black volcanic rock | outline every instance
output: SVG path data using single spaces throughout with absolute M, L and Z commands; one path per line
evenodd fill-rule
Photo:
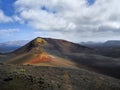
M 42 67 L 17 65 L 0 65 L 0 90 L 120 90 L 120 80 L 109 77 L 92 72 L 86 71 L 88 70 L 80 69 L 74 69 L 53 67 Z

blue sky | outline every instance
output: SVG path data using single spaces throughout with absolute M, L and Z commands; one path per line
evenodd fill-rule
M 95 0 L 87 0 L 88 4 L 91 5 L 95 3 Z
M 11 16 L 14 14 L 14 8 L 13 3 L 17 0 L 1 0 L 0 3 L 0 7 L 4 12 L 6 15 Z
M 35 38 L 32 33 L 34 32 L 34 29 L 31 27 L 25 24 L 21 24 L 17 22 L 10 22 L 6 23 L 0 23 L 0 30 L 2 30 L 15 29 L 13 28 L 19 29 L 19 32 L 14 32 L 8 35 L 8 34 L 5 35 L 6 34 L 2 33 L 3 35 L 1 35 L 0 40 L 2 42 L 18 40 L 22 40 L 26 39 L 27 40 Z M 0 8 L 4 13 L 6 16 L 12 17 L 15 13 L 15 9 L 14 4 L 16 0 L 0 0 Z
M 108 3 L 104 0 L 100 1 L 90 0 L 73 0 L 75 1 L 69 0 L 60 0 L 62 1 L 56 0 L 51 0 L 47 1 L 43 0 L 39 0 L 35 2 L 34 0 L 26 0 L 28 1 L 22 0 L 0 0 L 0 42 L 12 41 L 17 40 L 27 40 L 32 39 L 38 36 L 44 37 L 48 37 L 59 38 L 73 41 L 77 42 L 86 40 L 87 41 L 106 40 L 111 39 L 110 37 L 112 36 L 112 39 L 117 39 L 116 35 L 119 34 L 119 21 L 116 19 L 119 14 L 119 13 L 113 14 L 115 13 L 108 8 L 113 4 L 113 11 L 117 6 L 119 9 L 119 5 L 115 5 L 117 1 L 118 0 L 112 0 Z M 102 14 L 101 12 L 102 10 L 106 10 L 106 12 Z M 114 32 L 114 30 L 118 30 L 118 33 Z M 110 21 L 108 17 L 112 18 L 110 19 Z M 106 37 L 106 34 L 110 34 L 108 35 Z M 77 37 L 75 39 L 74 35 L 75 36 Z M 105 18 L 103 17 L 107 17 L 107 19 Z M 96 30 L 99 29 L 98 31 Z M 97 36 L 95 37 L 92 36 Z M 102 37 L 101 39 L 99 38 Z M 80 39 L 77 38 L 82 38 Z

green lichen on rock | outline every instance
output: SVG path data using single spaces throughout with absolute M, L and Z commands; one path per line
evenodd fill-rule
M 27 70 L 23 69 L 20 69 L 19 72 L 21 73 L 23 73 Z

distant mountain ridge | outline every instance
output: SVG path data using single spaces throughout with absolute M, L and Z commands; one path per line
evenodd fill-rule
M 120 40 L 108 40 L 110 41 L 106 41 L 104 44 L 104 45 L 115 46 L 120 46 Z
M 85 42 L 80 42 L 81 45 L 84 45 L 89 47 L 90 46 L 98 46 L 96 45 L 101 46 L 120 46 L 120 40 L 109 40 L 105 42 L 95 42 L 91 41 Z
M 82 45 L 95 49 L 100 53 L 105 56 L 116 58 L 120 58 L 120 40 L 108 40 L 108 41 L 101 43 L 92 42 L 92 43 L 87 42 L 81 43 Z
M 2 45 L 7 46 L 22 46 L 29 42 L 29 40 L 20 40 L 16 41 L 11 41 L 0 43 L 0 46 L 4 46 Z
M 29 42 L 29 40 L 20 40 L 16 41 L 11 41 L 0 43 L 0 52 L 3 53 L 7 52 L 11 52 L 15 50 Z

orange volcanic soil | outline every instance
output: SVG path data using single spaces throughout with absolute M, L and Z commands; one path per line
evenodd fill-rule
M 29 61 L 28 64 L 35 64 L 39 63 L 48 62 L 52 61 L 52 57 L 51 57 L 45 53 L 43 53 L 41 54 L 33 59 L 34 60 Z

